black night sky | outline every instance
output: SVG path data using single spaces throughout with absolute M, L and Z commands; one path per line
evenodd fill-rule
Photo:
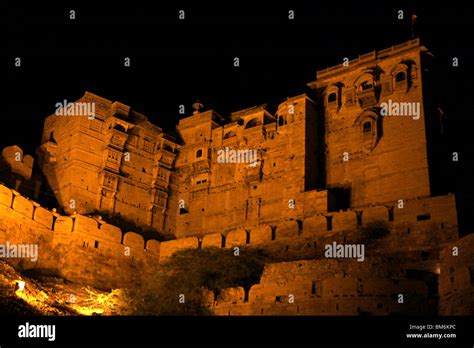
M 87 90 L 114 101 L 119 101 L 148 116 L 151 121 L 171 132 L 179 119 L 178 106 L 184 103 L 188 116 L 191 112 L 191 105 L 196 99 L 226 117 L 231 112 L 264 103 L 278 104 L 286 98 L 304 92 L 305 84 L 314 80 L 316 71 L 342 62 L 343 57 L 355 58 L 359 55 L 401 43 L 411 38 L 411 14 L 417 14 L 416 35 L 435 56 L 439 66 L 436 98 L 448 117 L 451 142 L 446 144 L 446 150 L 460 152 L 460 162 L 454 169 L 456 191 L 472 203 L 472 190 L 464 185 L 474 177 L 472 161 L 474 150 L 469 120 L 474 116 L 472 101 L 473 92 L 472 69 L 474 54 L 472 35 L 474 27 L 473 9 L 464 7 L 457 0 L 439 3 L 432 1 L 337 1 L 331 2 L 309 1 L 272 1 L 265 4 L 238 1 L 174 2 L 136 0 L 119 2 L 79 1 L 59 1 L 50 6 L 41 1 L 31 3 L 7 1 L 6 19 L 1 20 L 8 24 L 7 49 L 2 51 L 2 66 L 9 79 L 3 83 L 6 90 L 3 94 L 5 107 L 0 110 L 1 127 L 0 147 L 16 144 L 31 152 L 39 144 L 44 117 L 54 112 L 54 104 L 65 99 L 72 101 L 80 97 Z M 129 69 L 123 66 L 123 57 L 130 57 L 132 65 Z M 22 57 L 21 69 L 14 66 L 14 57 Z M 185 10 L 186 19 L 182 21 L 177 18 L 179 9 Z M 459 57 L 459 68 L 452 68 L 452 57 Z M 233 57 L 240 57 L 240 69 L 233 66 Z M 295 10 L 295 21 L 288 20 L 289 9 Z M 70 9 L 76 10 L 76 20 L 69 20 Z M 397 19 L 397 10 L 404 10 L 404 20 Z

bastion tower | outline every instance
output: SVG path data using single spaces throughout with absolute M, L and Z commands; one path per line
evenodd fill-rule
M 77 115 L 58 116 L 54 114 L 46 118 L 41 143 L 38 151 L 41 167 L 62 208 L 67 213 L 89 214 L 95 212 L 116 214 L 139 225 L 145 225 L 161 230 L 171 229 L 170 224 L 171 220 L 167 212 L 170 178 L 176 154 L 177 145 L 174 138 L 162 132 L 160 128 L 149 122 L 145 116 L 118 102 L 112 102 L 86 91 L 84 96 L 74 103 L 94 103 L 95 115 L 91 116 Z
M 356 59 L 317 72 L 317 79 L 308 86 L 317 94 L 318 115 L 324 122 L 324 140 L 325 185 L 328 190 L 329 209 L 335 211 L 342 209 L 362 207 L 371 204 L 380 204 L 419 197 L 427 197 L 439 190 L 430 176 L 430 162 L 434 154 L 430 152 L 430 144 L 439 138 L 442 128 L 438 112 L 434 107 L 426 84 L 429 62 L 432 56 L 428 50 L 416 39 L 397 46 L 363 55 Z

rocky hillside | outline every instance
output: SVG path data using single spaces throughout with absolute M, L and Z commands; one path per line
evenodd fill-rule
M 20 273 L 4 261 L 0 261 L 0 315 L 125 315 L 129 313 L 124 294 L 119 288 L 108 292 L 103 291 L 87 286 L 83 286 L 69 282 L 61 278 L 43 275 L 27 271 Z

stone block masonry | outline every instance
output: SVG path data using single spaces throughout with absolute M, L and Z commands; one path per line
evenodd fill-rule
M 138 284 L 149 276 L 159 261 L 160 245 L 158 241 L 149 240 L 146 245 L 142 236 L 133 232 L 122 233 L 120 229 L 101 220 L 79 215 L 64 216 L 51 212 L 32 201 L 17 194 L 5 186 L 0 185 L 1 197 L 6 198 L 0 201 L 0 244 L 37 244 L 39 249 L 38 261 L 34 262 L 26 259 L 7 259 L 13 264 L 25 269 L 37 269 L 41 271 L 52 272 L 62 276 L 69 280 L 102 288 L 112 288 L 130 286 Z
M 29 199 L 15 194 L 7 187 L 0 185 L 0 193 L 5 199 L 1 201 L 4 241 L 13 231 L 9 232 L 6 225 L 10 222 L 22 220 L 27 222 L 23 228 L 38 229 L 46 240 L 50 240 L 53 246 L 59 244 L 72 246 L 89 250 L 96 250 L 99 254 L 103 251 L 114 257 L 123 257 L 125 246 L 136 252 L 136 258 L 140 258 L 147 246 L 151 246 L 154 255 L 159 255 L 162 261 L 178 250 L 210 246 L 219 247 L 248 246 L 265 248 L 280 241 L 291 245 L 303 240 L 320 241 L 342 233 L 356 230 L 358 226 L 355 211 L 351 211 L 329 214 L 332 218 L 332 226 L 328 226 L 326 215 L 314 215 L 300 221 L 284 221 L 274 226 L 264 225 L 249 226 L 245 229 L 232 230 L 224 234 L 219 233 L 160 242 L 151 240 L 146 243 L 140 235 L 131 231 L 121 231 L 118 227 L 108 224 L 101 220 L 80 215 L 63 216 L 50 212 Z M 411 213 L 401 213 L 402 209 L 395 210 L 392 220 L 385 206 L 361 208 L 362 216 L 360 223 L 365 224 L 372 221 L 373 212 L 378 212 L 376 221 L 383 221 L 390 225 L 391 232 L 387 240 L 391 247 L 403 250 L 409 244 L 418 248 L 431 248 L 438 244 L 456 240 L 457 234 L 449 232 L 456 227 L 454 195 L 449 196 L 419 199 L 414 202 L 407 200 L 405 209 Z M 416 216 L 420 213 L 430 217 L 429 221 L 417 221 Z M 441 231 L 438 236 L 432 233 L 437 230 Z
M 456 241 L 452 242 L 441 251 L 437 272 L 441 275 L 439 277 L 440 315 L 472 315 L 474 312 L 474 234 L 470 234 Z
M 179 239 L 163 242 L 160 245 L 160 261 L 164 260 L 170 256 L 174 253 L 179 250 L 188 249 L 197 249 L 199 245 L 199 241 L 197 237 L 187 237 Z
M 406 279 L 402 269 L 396 262 L 383 258 L 372 258 L 370 262 L 360 264 L 355 261 L 341 260 L 310 260 L 271 264 L 266 266 L 260 283 L 251 287 L 247 297 L 243 288 L 230 289 L 221 293 L 217 300 L 209 303 L 209 307 L 215 314 L 222 315 L 359 315 L 363 314 L 384 315 L 392 313 L 418 314 L 422 313 L 426 314 L 433 313 L 434 309 L 427 305 L 428 293 L 427 287 L 422 281 Z M 398 294 L 404 294 L 404 303 L 400 304 L 398 300 Z
M 443 192 L 430 181 L 430 143 L 440 135 L 431 127 L 435 115 L 429 106 L 430 96 L 423 93 L 428 52 L 416 39 L 390 49 L 370 53 L 350 62 L 350 66 L 338 66 L 317 72 L 315 81 L 308 84 L 312 92 L 287 98 L 271 113 L 266 104 L 244 109 L 224 117 L 197 104 L 195 113 L 179 120 L 176 137 L 170 136 L 128 106 L 87 92 L 77 102 L 95 103 L 95 118 L 51 115 L 46 118 L 41 143 L 38 149 L 39 165 L 66 216 L 52 212 L 5 186 L 0 184 L 0 242 L 38 243 L 40 251 L 38 261 L 10 260 L 19 267 L 52 270 L 70 280 L 103 288 L 136 286 L 150 277 L 158 265 L 179 250 L 209 248 L 262 248 L 272 262 L 266 265 L 261 281 L 248 289 L 224 289 L 215 303 L 213 295 L 208 305 L 215 314 L 251 314 L 264 315 L 433 313 L 427 300 L 433 297 L 433 285 L 419 274 L 439 277 L 440 313 L 459 313 L 453 305 L 472 299 L 471 238 L 459 240 L 455 198 L 453 194 L 434 196 L 434 192 Z M 166 241 L 146 240 L 135 231 L 124 230 L 93 217 L 97 212 L 120 216 L 141 227 L 152 228 L 177 238 Z M 333 243 L 364 243 L 365 260 L 324 258 L 324 246 Z M 417 106 L 417 117 L 387 116 L 379 110 L 385 103 L 409 103 Z M 221 159 L 221 152 L 240 151 L 257 155 L 251 163 Z M 389 233 L 382 238 L 372 238 L 371 229 L 377 224 L 385 226 Z M 31 160 L 27 157 L 15 168 L 27 176 Z M 447 250 L 457 247 L 462 254 L 453 257 Z M 407 300 L 402 307 L 396 299 L 401 292 Z M 5 152 L 11 160 L 14 146 Z
M 278 246 L 289 245 L 288 257 L 304 257 L 297 245 L 313 244 L 322 249 L 324 244 L 336 240 L 351 239 L 357 227 L 356 212 L 333 213 L 335 225 L 341 220 L 341 227 L 334 226 L 334 230 L 327 230 L 327 224 L 311 222 L 327 220 L 324 216 L 316 215 L 303 220 L 301 224 L 294 221 L 282 222 L 276 226 L 260 225 L 228 232 L 225 236 L 220 233 L 161 242 L 153 240 L 144 241 L 139 234 L 128 231 L 124 233 L 118 228 L 101 220 L 79 215 L 63 216 L 50 212 L 24 197 L 14 194 L 7 187 L 0 185 L 2 196 L 8 198 L 0 203 L 0 241 L 14 243 L 37 243 L 39 247 L 39 258 L 36 263 L 26 260 L 11 260 L 13 264 L 26 268 L 54 271 L 72 281 L 108 289 L 118 287 L 136 286 L 150 277 L 157 264 L 165 260 L 176 251 L 189 248 L 210 247 L 259 247 L 282 257 L 282 250 Z M 384 314 L 398 312 L 431 314 L 432 308 L 424 304 L 428 294 L 427 285 L 421 280 L 406 278 L 403 263 L 383 257 L 388 247 L 401 252 L 408 248 L 397 242 L 404 235 L 404 243 L 411 244 L 410 248 L 416 250 L 430 250 L 456 243 L 457 235 L 448 226 L 452 220 L 451 213 L 455 213 L 454 196 L 450 196 L 430 198 L 407 204 L 422 207 L 423 214 L 429 214 L 435 225 L 446 224 L 445 229 L 439 235 L 433 234 L 432 226 L 425 226 L 425 221 L 407 221 L 395 215 L 392 222 L 386 207 L 367 207 L 367 212 L 368 222 L 373 221 L 372 215 L 379 217 L 374 221 L 384 221 L 390 224 L 391 230 L 385 242 L 368 250 L 369 255 L 366 262 L 358 263 L 354 260 L 328 260 L 321 257 L 321 250 L 312 255 L 314 260 L 283 262 L 267 264 L 260 282 L 249 289 L 224 289 L 217 301 L 211 300 L 207 306 L 217 315 L 293 315 Z M 453 297 L 451 287 L 463 288 L 463 296 L 468 296 L 470 286 L 468 265 L 454 273 L 455 281 L 450 281 L 444 273 L 440 287 L 444 302 L 443 312 L 452 311 L 446 298 Z M 470 259 L 466 252 L 469 240 L 465 238 L 458 245 L 464 256 L 458 259 L 461 265 L 468 264 Z M 408 306 L 400 306 L 393 297 L 402 292 L 408 301 Z M 410 225 L 411 233 L 406 235 L 405 227 Z M 442 259 L 452 259 L 445 251 Z M 438 210 L 440 206 L 446 207 L 443 211 Z
M 225 237 L 220 233 L 216 233 L 214 234 L 209 234 L 205 235 L 202 239 L 202 246 L 203 248 L 208 247 L 217 247 L 219 248 L 223 246 L 225 241 Z
M 315 81 L 308 84 L 311 93 L 289 97 L 272 110 L 265 104 L 248 108 L 223 116 L 198 104 L 193 114 L 178 120 L 176 137 L 172 137 L 129 106 L 87 92 L 77 102 L 94 103 L 97 112 L 94 118 L 51 115 L 46 118 L 41 143 L 38 150 L 40 166 L 63 209 L 69 214 L 76 213 L 86 215 L 97 211 L 120 216 L 143 227 L 150 227 L 178 238 L 220 233 L 225 236 L 227 246 L 248 244 L 261 238 L 266 241 L 268 233 L 249 235 L 249 229 L 258 226 L 271 226 L 270 240 L 298 238 L 302 232 L 301 222 L 315 225 L 314 234 L 325 228 L 334 232 L 344 231 L 361 222 L 362 209 L 369 220 L 385 219 L 385 209 L 391 221 L 394 214 L 408 223 L 418 222 L 424 208 L 415 202 L 422 202 L 434 192 L 429 174 L 430 142 L 439 135 L 436 129 L 430 129 L 434 116 L 433 111 L 424 103 L 433 97 L 422 92 L 428 70 L 420 68 L 429 61 L 430 53 L 417 39 L 385 50 L 376 51 L 350 62 L 350 66 L 338 66 L 317 72 Z M 388 116 L 380 112 L 382 105 L 407 102 L 419 105 L 417 117 Z M 223 150 L 257 154 L 256 160 L 249 163 L 219 159 Z M 405 209 L 397 211 L 399 200 L 405 203 Z M 32 207 L 24 206 L 24 213 L 29 214 Z

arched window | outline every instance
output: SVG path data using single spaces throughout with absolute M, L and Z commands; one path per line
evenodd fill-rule
M 261 123 L 259 119 L 255 118 L 247 122 L 246 127 L 245 125 L 246 130 L 248 128 L 250 128 L 261 125 Z
M 364 134 L 368 134 L 372 133 L 372 122 L 370 121 L 365 121 L 362 126 L 362 129 Z
M 122 132 L 126 133 L 126 131 L 125 127 L 119 124 L 115 124 L 113 127 L 113 128 Z
M 236 133 L 232 131 L 229 132 L 224 135 L 224 139 L 229 139 L 227 138 L 235 137 L 236 135 Z
M 328 103 L 332 103 L 337 101 L 337 96 L 336 92 L 332 92 L 334 93 L 330 93 L 328 97 Z
M 56 141 L 54 137 L 54 132 L 51 132 L 50 135 L 49 141 L 56 144 Z
M 406 80 L 406 76 L 405 72 L 401 71 L 397 73 L 395 77 L 395 81 L 398 82 L 402 82 Z
M 287 123 L 286 117 L 284 115 L 280 115 L 278 118 L 278 125 L 281 126 L 286 125 Z
M 203 153 L 202 149 L 200 149 L 196 151 L 196 158 L 198 158 L 202 157 Z
M 368 81 L 364 81 L 360 84 L 359 89 L 362 91 L 368 90 L 372 88 L 373 86 L 373 84 Z
M 383 129 L 382 118 L 377 110 L 366 110 L 359 115 L 356 119 L 353 125 L 360 134 L 360 142 L 361 150 L 365 150 L 372 151 L 376 147 L 380 140 L 383 135 Z
M 173 148 L 172 148 L 168 145 L 166 145 L 162 148 L 165 150 L 169 152 L 174 152 Z

